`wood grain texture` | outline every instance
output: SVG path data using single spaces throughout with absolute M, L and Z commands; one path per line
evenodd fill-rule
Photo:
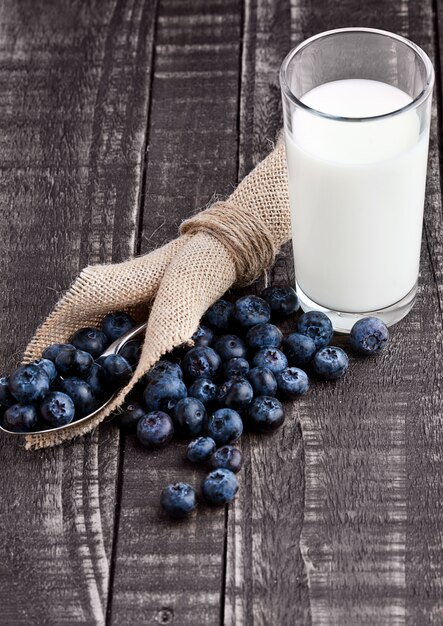
M 237 180 L 237 128 L 241 9 L 237 0 L 161 0 L 156 31 L 155 59 L 148 143 L 141 250 L 146 251 L 175 236 L 180 222 L 210 200 L 213 193 L 227 194 Z M 195 517 L 189 522 L 173 523 L 162 515 L 159 504 L 160 491 L 171 482 L 184 479 L 199 489 L 205 470 L 197 470 L 185 461 L 185 444 L 176 442 L 163 451 L 153 453 L 140 448 L 132 436 L 126 436 L 122 470 L 121 503 L 117 544 L 111 623 L 197 625 L 219 623 L 223 588 L 225 533 L 225 511 L 200 506 Z
M 121 437 L 110 423 L 77 442 L 52 450 L 26 454 L 15 442 L 0 438 L 0 580 L 1 624 L 210 624 L 275 626 L 436 625 L 443 623 L 442 507 L 443 235 L 437 113 L 434 109 L 419 295 L 414 311 L 393 330 L 390 350 L 373 360 L 353 359 L 349 376 L 335 384 L 314 383 L 310 394 L 289 408 L 286 426 L 272 437 L 245 436 L 242 444 L 245 462 L 238 499 L 227 511 L 201 507 L 191 522 L 171 524 L 158 510 L 160 488 L 176 479 L 198 485 L 204 474 L 184 463 L 185 444 L 178 442 L 163 452 L 149 453 L 139 447 L 132 436 Z M 288 48 L 318 31 L 355 24 L 389 29 L 412 38 L 442 64 L 443 0 L 421 2 L 272 0 L 123 0 L 87 2 L 4 1 L 0 9 L 0 206 L 1 366 L 7 371 L 17 362 L 29 336 L 82 266 L 148 251 L 175 236 L 180 221 L 209 201 L 214 191 L 224 196 L 268 151 L 281 122 L 278 68 Z M 289 246 L 278 260 L 268 280 L 283 283 L 294 278 Z M 441 114 L 441 75 L 437 95 Z M 149 100 L 153 58 L 152 96 Z
M 299 542 L 303 519 L 303 493 L 304 489 L 303 452 L 300 427 L 297 421 L 298 407 L 288 404 L 286 408 L 287 416 L 285 426 L 272 436 L 246 435 L 241 442 L 244 459 L 241 489 L 234 504 L 228 509 L 228 532 L 224 623 L 229 626 L 283 624 L 310 624 L 308 591 Z M 239 180 L 269 152 L 281 125 L 281 112 L 278 73 L 281 62 L 291 45 L 291 9 L 287 1 L 248 1 L 245 6 L 240 129 Z M 269 278 L 273 284 L 293 282 L 293 265 L 291 247 L 287 246 L 279 258 Z M 258 291 L 265 285 L 260 280 L 255 286 Z
M 86 262 L 118 260 L 132 253 L 141 176 L 141 165 L 147 114 L 154 3 L 140 1 L 60 2 L 25 0 L 19 3 L 7 1 L 1 5 L 0 36 L 0 238 L 1 331 L 0 356 L 1 370 L 8 371 L 19 361 L 21 351 L 37 325 L 43 318 Z M 0 621 L 5 624 L 105 624 L 113 530 L 118 444 L 118 433 L 107 424 L 98 431 L 64 447 L 33 453 L 26 452 L 14 439 L 0 438 L 2 477 L 0 488 Z
M 412 39 L 424 47 L 430 54 L 436 68 L 436 84 L 431 134 L 427 196 L 425 211 L 421 274 L 421 300 L 415 330 L 421 333 L 417 339 L 417 359 L 409 383 L 414 385 L 415 393 L 411 388 L 409 395 L 411 400 L 406 418 L 406 470 L 408 481 L 406 552 L 406 612 L 408 624 L 430 624 L 434 626 L 443 622 L 443 562 L 442 557 L 443 535 L 443 481 L 442 477 L 443 457 L 442 412 L 443 362 L 443 233 L 441 176 L 442 138 L 441 132 L 442 96 L 442 4 L 438 1 L 438 14 L 434 14 L 430 7 L 411 2 L 408 14 L 408 31 Z
M 276 459 L 276 452 L 250 439 L 244 445 L 247 451 L 254 444 L 250 469 L 245 472 L 253 498 L 241 494 L 229 513 L 226 624 L 337 624 L 424 624 L 441 622 L 441 482 L 440 475 L 442 448 L 439 433 L 439 401 L 441 381 L 441 200 L 436 117 L 434 112 L 422 263 L 420 296 L 412 314 L 394 330 L 391 350 L 372 362 L 354 358 L 348 378 L 334 385 L 316 383 L 308 396 L 295 406 L 289 419 L 299 417 L 303 432 L 301 456 L 305 462 L 305 513 L 296 507 L 300 482 L 297 478 L 297 440 L 293 440 L 295 425 L 286 425 L 276 445 L 280 458 Z M 291 45 L 322 30 L 359 24 L 392 30 L 413 38 L 433 56 L 433 16 L 431 3 L 359 3 L 349 2 L 299 3 L 291 3 Z M 273 52 L 285 41 L 285 3 L 246 4 L 253 31 L 245 35 L 255 53 L 246 54 L 247 66 L 258 56 L 257 71 L 250 80 L 254 92 L 263 91 L 253 104 L 254 115 L 246 115 L 247 125 L 243 140 L 248 156 L 239 160 L 247 170 L 260 155 L 260 143 L 266 143 L 267 132 L 278 117 L 277 61 L 272 69 Z M 303 566 L 296 583 L 293 579 L 299 544 L 291 546 L 290 537 L 297 538 L 301 522 L 304 526 L 301 545 L 309 589 L 303 594 Z M 273 281 L 292 274 L 292 259 L 283 254 Z M 295 463 L 288 462 L 291 443 Z M 290 47 L 288 39 L 282 56 Z
M 301 545 L 307 568 L 312 622 L 325 625 L 384 624 L 424 624 L 441 622 L 440 507 L 442 483 L 439 470 L 442 452 L 438 421 L 441 380 L 441 311 L 439 306 L 440 262 L 438 235 L 441 231 L 441 202 L 439 181 L 437 129 L 435 115 L 433 122 L 420 291 L 416 307 L 406 319 L 392 330 L 390 350 L 371 361 L 352 358 L 350 373 L 335 385 L 316 384 L 307 401 L 300 406 L 305 455 L 305 514 Z M 410 37 L 434 55 L 432 3 L 384 2 L 364 4 L 349 1 L 345 3 L 325 2 L 314 11 L 303 4 L 297 9 L 304 37 L 331 28 L 359 24 L 391 30 Z

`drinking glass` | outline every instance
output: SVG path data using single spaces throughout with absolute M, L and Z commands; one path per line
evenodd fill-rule
M 329 315 L 336 330 L 347 333 L 359 318 L 372 315 L 382 318 L 388 325 L 396 323 L 410 311 L 415 299 L 418 279 L 434 72 L 430 59 L 417 45 L 396 34 L 367 28 L 346 28 L 322 33 L 305 41 L 291 51 L 284 60 L 280 72 L 291 213 L 296 286 L 303 310 L 321 310 Z

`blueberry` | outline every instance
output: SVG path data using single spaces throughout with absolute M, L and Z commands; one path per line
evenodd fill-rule
M 187 448 L 187 457 L 191 462 L 196 463 L 201 463 L 207 461 L 212 455 L 216 449 L 216 445 L 214 440 L 210 437 L 200 437 L 190 442 Z
M 309 382 L 307 374 L 301 369 L 294 367 L 289 367 L 284 370 L 276 374 L 276 379 L 278 387 L 278 390 L 284 399 L 292 400 L 306 393 L 309 387 Z
M 298 333 L 311 337 L 314 341 L 317 349 L 321 348 L 329 344 L 333 335 L 333 327 L 330 319 L 323 312 L 317 311 L 310 311 L 303 314 L 297 321 L 297 329 Z
M 254 396 L 274 396 L 277 391 L 277 383 L 274 375 L 270 369 L 264 366 L 258 366 L 251 369 L 247 376 L 253 390 Z
M 298 333 L 292 333 L 283 340 L 283 350 L 288 359 L 288 363 L 292 366 L 302 366 L 308 364 L 313 358 L 317 349 L 314 339 L 309 336 Z
M 275 348 L 265 348 L 258 351 L 253 357 L 252 364 L 256 367 L 266 367 L 274 374 L 284 370 L 288 365 L 286 356 L 279 350 Z
M 213 340 L 214 335 L 211 329 L 201 324 L 197 329 L 197 331 L 191 336 L 195 346 L 210 346 Z
M 208 474 L 203 483 L 202 490 L 205 498 L 211 505 L 221 505 L 232 502 L 238 490 L 238 482 L 235 474 L 228 469 L 220 468 L 212 471 Z
M 243 341 L 236 335 L 229 334 L 227 335 L 223 335 L 214 342 L 214 349 L 223 361 L 229 360 L 236 357 L 244 358 L 247 354 L 247 349 Z
M 332 346 L 326 346 L 317 352 L 313 361 L 313 368 L 318 375 L 328 380 L 335 380 L 343 376 L 346 372 L 348 368 L 349 362 L 347 355 L 341 348 Z
M 265 433 L 267 432 L 271 432 L 277 429 L 283 424 L 285 417 L 283 406 L 276 398 L 267 396 L 260 396 L 254 399 L 248 410 L 248 422 L 254 430 Z
M 262 292 L 261 297 L 269 303 L 272 313 L 277 317 L 286 317 L 292 314 L 298 310 L 300 306 L 298 297 L 294 289 L 289 286 L 272 286 L 267 288 Z
M 238 440 L 243 431 L 243 423 L 241 417 L 235 410 L 228 408 L 223 408 L 214 412 L 209 419 L 207 429 L 209 436 L 215 441 L 217 445 L 223 445 Z
M 246 359 L 239 357 L 234 357 L 225 362 L 223 366 L 223 373 L 226 379 L 237 377 L 245 377 L 248 373 L 250 368 L 249 363 Z
M 73 369 L 69 372 L 65 372 L 65 374 L 72 375 L 77 375 L 81 377 L 87 375 L 94 361 L 92 355 L 85 351 L 77 349 L 74 361 L 75 361 L 75 365 Z M 63 354 L 63 351 L 60 353 Z M 57 358 L 56 361 L 57 364 Z
M 97 404 L 90 386 L 83 380 L 77 377 L 67 377 L 61 381 L 59 387 L 60 391 L 69 396 L 73 401 L 75 408 L 77 417 L 84 416 L 96 410 Z
M 70 343 L 79 349 L 89 353 L 95 360 L 105 351 L 109 344 L 109 341 L 106 335 L 100 330 L 88 327 L 80 329 L 73 334 L 70 339 Z
M 221 405 L 239 411 L 248 407 L 253 398 L 253 389 L 249 382 L 244 378 L 234 378 L 228 380 L 219 387 L 217 393 L 217 402 Z
M 88 352 L 77 349 L 75 357 L 75 366 L 70 372 L 66 372 L 66 374 L 71 375 L 76 375 L 82 377 L 87 375 L 90 369 L 93 364 L 93 357 Z
M 88 352 L 78 349 L 72 345 L 68 345 L 60 350 L 55 360 L 55 365 L 60 375 L 65 377 L 72 376 L 85 376 L 88 372 L 93 363 L 93 356 Z
M 137 435 L 138 439 L 143 446 L 150 448 L 159 448 L 164 446 L 170 442 L 174 434 L 174 429 L 172 420 L 168 414 L 162 411 L 152 411 L 139 420 L 137 426 Z
M 190 347 L 189 343 L 185 343 L 175 347 L 174 349 L 166 353 L 162 358 L 162 360 L 167 360 L 180 366 L 183 358 L 187 351 L 189 351 Z
M 209 379 L 205 378 L 195 380 L 188 389 L 188 395 L 197 399 L 205 405 L 215 400 L 217 392 L 217 385 Z
M 217 331 L 222 331 L 227 330 L 230 326 L 232 320 L 234 305 L 230 302 L 223 299 L 218 299 L 207 311 L 205 317 L 206 321 L 211 327 Z
M 55 360 L 57 356 L 60 351 L 61 350 L 66 347 L 72 345 L 72 344 L 59 343 L 57 344 L 53 344 L 45 349 L 42 354 L 42 358 L 47 359 L 53 362 L 55 362 Z
M 274 348 L 279 348 L 282 342 L 283 335 L 279 328 L 272 324 L 267 323 L 265 324 L 258 324 L 249 329 L 246 336 L 246 342 L 249 348 L 256 350 L 269 347 Z
M 239 298 L 235 303 L 234 308 L 234 317 L 236 320 L 242 327 L 249 328 L 257 324 L 265 323 L 269 322 L 271 311 L 269 304 L 265 300 L 254 295 L 250 295 Z
M 126 359 L 118 354 L 112 354 L 105 357 L 102 365 L 106 380 L 109 382 L 112 387 L 116 388 L 122 387 L 128 383 L 132 376 L 132 368 Z
M 102 399 L 106 394 L 106 378 L 104 370 L 102 366 L 97 363 L 93 363 L 87 374 L 84 379 L 90 387 L 96 399 Z
M 72 422 L 75 416 L 75 407 L 73 399 L 65 393 L 57 391 L 47 394 L 40 404 L 40 415 L 45 423 L 53 427 L 58 427 L 63 426 Z
M 9 389 L 9 379 L 6 377 L 0 377 L 0 406 L 6 407 L 10 407 L 16 403 L 16 399 L 12 395 Z
M 102 367 L 105 359 L 107 357 L 103 356 L 99 356 L 94 362 Z
M 133 340 L 128 342 L 120 349 L 118 354 L 127 360 L 131 366 L 135 366 L 139 362 L 142 346 L 140 342 Z
M 227 445 L 218 449 L 212 456 L 210 460 L 212 467 L 216 469 L 219 468 L 224 468 L 236 473 L 240 471 L 242 464 L 242 455 L 239 449 L 229 445 Z
M 187 396 L 187 390 L 185 385 L 178 377 L 170 375 L 166 375 L 158 380 L 154 380 L 147 385 L 144 392 L 144 398 L 145 404 L 149 411 L 172 411 L 179 400 Z
M 103 319 L 101 326 L 102 331 L 107 337 L 110 343 L 114 342 L 129 331 L 136 326 L 136 322 L 131 316 L 124 312 L 115 312 L 107 314 Z
M 6 410 L 3 416 L 3 424 L 6 430 L 13 432 L 27 432 L 32 430 L 36 426 L 38 419 L 38 414 L 35 405 L 30 405 L 14 404 Z
M 139 420 L 146 416 L 146 410 L 139 403 L 135 402 L 130 402 L 125 404 L 122 408 L 122 412 L 118 414 L 117 419 L 118 424 L 120 427 L 130 431 L 135 431 Z
M 176 377 L 182 379 L 183 376 L 181 367 L 176 363 L 171 362 L 167 360 L 160 360 L 150 369 L 146 376 L 147 381 L 150 382 L 158 380 L 165 375 L 171 375 Z
M 221 360 L 219 355 L 211 347 L 192 347 L 183 358 L 183 371 L 189 380 L 194 380 L 200 378 L 213 378 L 218 372 L 221 365 Z
M 43 369 L 34 364 L 29 364 L 18 368 L 9 378 L 9 390 L 17 401 L 23 404 L 29 404 L 37 401 L 44 397 L 48 392 L 50 387 L 49 377 Z
M 206 418 L 206 411 L 204 405 L 198 400 L 191 397 L 187 397 L 178 401 L 174 409 L 173 420 L 177 430 L 180 434 L 187 435 L 198 435 L 203 429 Z
M 371 317 L 361 319 L 354 324 L 351 330 L 350 337 L 350 342 L 353 349 L 360 354 L 367 356 L 373 355 L 383 350 L 387 343 L 389 338 L 389 333 L 387 328 L 383 321 L 378 318 Z
M 192 512 L 196 507 L 197 501 L 195 491 L 189 484 L 180 482 L 179 483 L 171 484 L 164 488 L 161 494 L 160 501 L 162 507 L 167 514 L 173 518 L 180 519 Z
M 45 371 L 49 378 L 50 384 L 54 383 L 57 378 L 58 374 L 55 364 L 49 359 L 42 358 L 33 362 L 34 364 L 40 367 Z

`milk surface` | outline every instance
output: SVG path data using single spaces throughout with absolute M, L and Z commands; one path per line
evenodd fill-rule
M 324 307 L 343 312 L 363 312 L 374 311 L 394 304 L 410 292 L 418 277 L 428 142 L 428 130 L 420 131 L 419 117 L 414 110 L 389 118 L 371 121 L 336 121 L 298 109 L 294 112 L 292 137 L 286 132 L 286 140 L 295 265 L 297 283 L 308 297 Z M 349 79 L 326 83 L 305 94 L 301 100 L 313 109 L 342 117 L 368 117 L 395 111 L 411 102 L 410 96 L 395 87 L 377 81 Z

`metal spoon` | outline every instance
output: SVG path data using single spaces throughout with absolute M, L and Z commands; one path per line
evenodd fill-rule
M 83 417 L 68 424 L 59 427 L 36 431 L 16 432 L 10 431 L 0 425 L 0 431 L 1 431 L 9 435 L 16 435 L 20 436 L 31 435 L 47 434 L 51 432 L 56 432 L 66 430 L 81 423 L 86 421 L 94 416 L 104 409 L 114 398 L 117 392 L 115 392 L 98 408 L 93 412 Z M 147 323 L 145 322 L 134 327 L 115 341 L 105 350 L 101 356 L 107 356 L 113 354 L 118 354 L 125 345 L 130 341 L 141 334 L 146 330 Z

